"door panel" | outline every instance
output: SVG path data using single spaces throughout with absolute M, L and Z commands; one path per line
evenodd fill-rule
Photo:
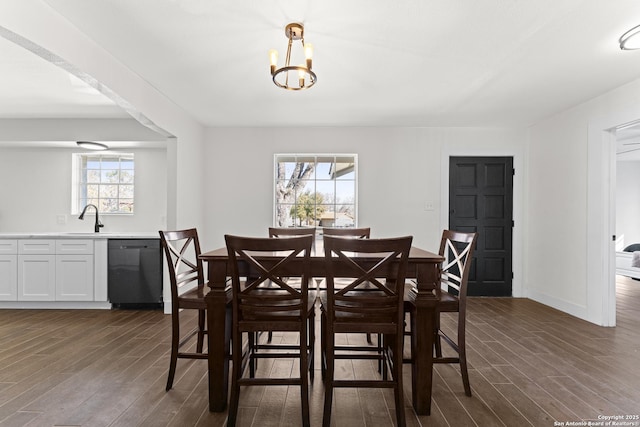
M 450 202 L 449 229 L 467 232 L 478 232 L 478 236 L 469 281 L 468 294 L 479 296 L 512 296 L 512 265 L 513 157 L 450 157 L 450 167 L 449 198 Z

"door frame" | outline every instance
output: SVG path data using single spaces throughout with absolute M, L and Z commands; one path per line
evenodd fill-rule
M 513 216 L 514 224 L 512 238 L 512 268 L 513 272 L 512 291 L 513 297 L 527 297 L 524 285 L 523 257 L 524 239 L 523 233 L 524 225 L 524 206 L 526 202 L 523 196 L 526 173 L 524 166 L 524 149 L 514 143 L 513 147 L 486 148 L 480 147 L 452 147 L 444 146 L 441 155 L 441 196 L 442 200 L 440 217 L 441 229 L 448 229 L 449 207 L 449 165 L 450 157 L 513 157 L 513 167 L 516 173 L 513 179 Z
M 599 325 L 611 327 L 616 326 L 615 261 L 615 243 L 611 237 L 615 234 L 616 202 L 616 140 L 615 129 L 639 122 L 640 112 L 636 107 L 590 121 L 588 127 L 587 202 L 587 275 L 587 320 Z

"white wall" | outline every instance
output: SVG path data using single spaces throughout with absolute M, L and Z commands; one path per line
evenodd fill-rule
M 72 168 L 71 161 L 72 153 L 78 150 L 44 148 L 0 148 L 0 232 L 61 232 L 80 231 L 93 232 L 94 212 L 90 211 L 84 221 L 77 220 L 77 215 L 71 215 L 71 180 Z M 106 232 L 130 231 L 135 232 L 155 232 L 166 227 L 167 198 L 166 149 L 130 149 L 125 151 L 135 153 L 135 211 L 133 215 L 101 215 L 101 221 L 105 226 L 102 230 Z M 63 225 L 57 223 L 57 215 L 65 215 L 67 223 Z
M 558 114 L 531 127 L 528 151 L 528 198 L 525 261 L 527 296 L 546 304 L 597 324 L 611 326 L 615 325 L 615 294 L 613 286 L 613 245 L 611 237 L 615 232 L 609 225 L 613 223 L 612 219 L 615 175 L 611 176 L 615 161 L 613 154 L 615 137 L 606 130 L 640 118 L 640 79 Z
M 437 252 L 442 228 L 449 221 L 442 212 L 441 201 L 446 199 L 442 193 L 442 159 L 449 154 L 494 155 L 498 152 L 521 153 L 526 139 L 525 130 L 454 128 L 222 128 L 208 129 L 205 156 L 207 165 L 205 175 L 206 187 L 204 191 L 206 219 L 206 235 L 208 248 L 222 246 L 224 233 L 248 235 L 265 235 L 273 220 L 273 156 L 277 153 L 354 153 L 358 155 L 358 178 L 359 226 L 372 226 L 372 237 L 381 237 L 408 234 L 413 235 L 415 245 Z M 435 211 L 424 211 L 425 201 L 435 201 Z M 514 251 L 522 250 L 522 241 L 515 241 Z
M 616 236 L 619 238 L 624 238 L 623 248 L 634 243 L 640 243 L 640 161 L 618 161 L 616 164 Z

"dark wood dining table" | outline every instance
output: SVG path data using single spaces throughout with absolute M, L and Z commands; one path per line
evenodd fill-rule
M 229 373 L 231 325 L 231 313 L 230 306 L 232 295 L 229 280 L 230 270 L 227 248 L 219 248 L 199 255 L 203 262 L 207 264 L 209 293 L 205 297 L 207 305 L 208 351 L 209 411 L 220 412 L 226 410 Z M 416 247 L 412 247 L 408 259 L 407 278 L 415 279 L 417 286 L 415 297 L 416 310 L 415 314 L 416 326 L 415 334 L 416 342 L 416 350 L 412 356 L 412 400 L 415 411 L 420 415 L 429 415 L 431 406 L 434 331 L 435 310 L 438 301 L 434 291 L 440 280 L 440 270 L 443 257 L 439 255 Z M 311 255 L 311 276 L 322 278 L 325 274 L 325 261 L 323 251 L 316 248 Z M 282 256 L 274 253 L 274 260 Z

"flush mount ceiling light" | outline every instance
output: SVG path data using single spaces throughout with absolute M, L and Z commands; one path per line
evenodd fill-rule
M 313 86 L 317 80 L 316 74 L 311 70 L 312 66 L 312 54 L 313 50 L 312 45 L 304 42 L 304 28 L 302 24 L 298 23 L 290 23 L 285 28 L 285 34 L 288 39 L 288 45 L 284 67 L 277 68 L 278 57 L 278 53 L 275 49 L 269 50 L 270 62 L 271 64 L 270 69 L 274 84 L 281 88 L 289 90 L 296 90 L 307 89 Z M 300 41 L 301 42 L 299 51 L 294 52 L 294 64 L 304 58 L 304 65 L 291 65 L 292 59 L 292 46 L 294 41 Z
M 93 150 L 107 150 L 109 147 L 106 145 L 101 143 L 88 141 L 77 141 L 77 145 L 82 148 Z
M 640 49 L 640 25 L 633 28 L 626 32 L 620 37 L 619 41 L 620 49 L 625 50 L 631 50 Z

